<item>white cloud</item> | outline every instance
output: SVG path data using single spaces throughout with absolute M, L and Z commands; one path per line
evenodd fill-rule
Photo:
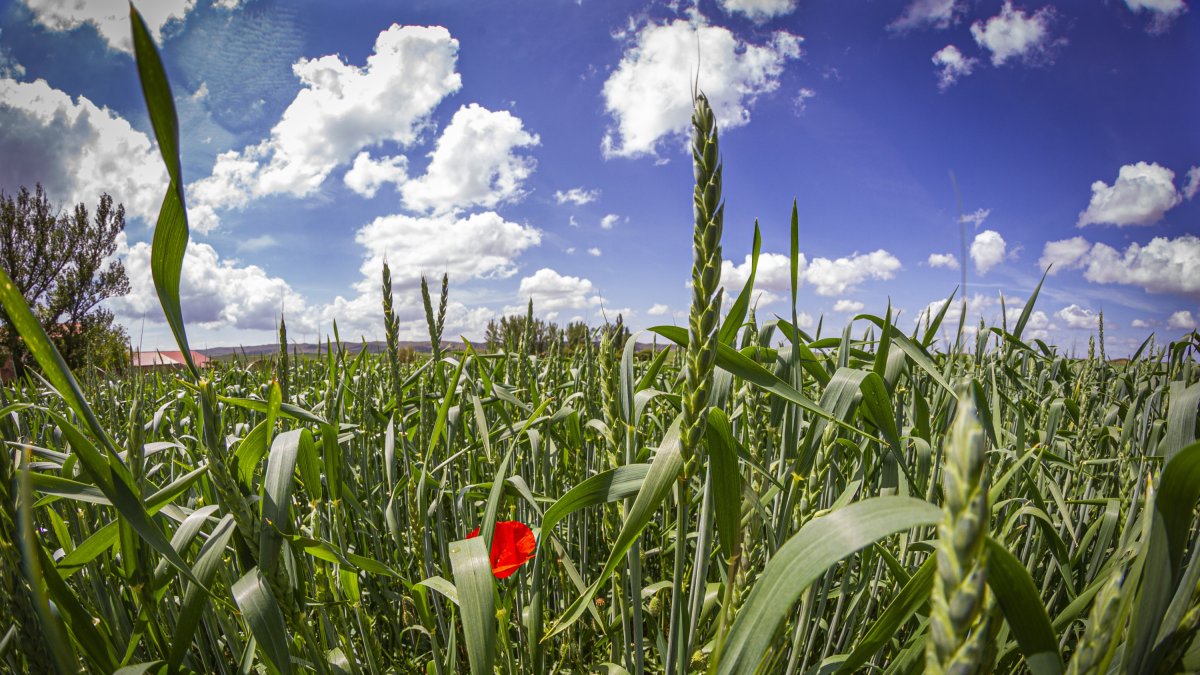
M 1173 313 L 1168 320 L 1168 327 L 1174 329 L 1193 330 L 1197 328 L 1197 322 L 1190 311 L 1185 310 L 1181 310 Z
M 0 165 L 0 185 L 10 186 L 42 184 L 53 202 L 62 206 L 82 202 L 91 206 L 106 192 L 125 207 L 128 215 L 152 222 L 158 212 L 168 181 L 163 163 L 155 145 L 145 134 L 134 129 L 125 119 L 81 96 L 73 100 L 67 93 L 50 87 L 43 79 L 28 83 L 0 78 L 0 155 L 6 158 Z
M 809 263 L 804 279 L 814 286 L 814 290 L 818 295 L 827 296 L 840 295 L 869 279 L 891 279 L 901 267 L 899 260 L 886 250 L 880 249 L 868 254 L 862 255 L 856 253 L 851 256 L 832 260 L 825 258 L 815 258 Z
M 581 187 L 576 187 L 565 191 L 559 190 L 555 192 L 554 197 L 556 201 L 559 205 L 570 203 L 579 206 L 585 205 L 594 201 L 600 196 L 600 190 L 596 189 L 588 190 Z
M 597 247 L 591 247 L 586 250 L 590 255 L 594 257 L 598 257 L 602 255 L 602 251 Z
M 1004 260 L 1007 248 L 1005 240 L 999 233 L 993 230 L 986 230 L 976 235 L 970 247 L 970 255 L 978 274 L 983 275 Z
M 801 252 L 798 261 L 799 284 L 808 283 L 814 287 L 814 292 L 823 296 L 834 296 L 842 294 L 865 281 L 875 279 L 891 279 L 901 267 L 899 260 L 886 250 L 880 249 L 865 255 L 856 253 L 850 256 L 832 260 L 827 258 L 814 258 L 810 263 Z M 755 282 L 755 291 L 782 293 L 790 293 L 791 283 L 791 262 L 787 255 L 763 252 L 760 256 Z M 747 254 L 741 264 L 735 265 L 729 260 L 723 261 L 721 280 L 726 290 L 726 299 L 735 297 L 746 283 L 751 265 L 751 256 Z M 772 293 L 765 293 L 760 300 L 764 305 L 780 297 Z
M 264 142 L 218 156 L 212 175 L 189 186 L 194 206 L 207 212 L 206 227 L 216 226 L 216 209 L 242 207 L 251 199 L 276 193 L 302 197 L 315 193 L 336 166 L 349 162 L 359 151 L 389 140 L 405 147 L 415 142 L 428 124 L 428 115 L 449 94 L 459 90 L 462 81 L 455 69 L 458 44 L 444 27 L 392 26 L 379 34 L 365 67 L 347 64 L 337 54 L 297 61 L 292 68 L 303 86 Z
M 370 198 L 374 197 L 379 187 L 386 183 L 392 183 L 398 186 L 404 184 L 407 179 L 407 158 L 403 156 L 385 157 L 374 161 L 366 150 L 356 155 L 351 169 L 346 172 L 343 179 L 345 184 L 353 191 L 365 197 Z
M 127 0 L 23 0 L 24 4 L 32 11 L 34 21 L 49 30 L 56 32 L 67 32 L 75 30 L 86 24 L 91 25 L 110 48 L 132 54 L 132 40 L 130 24 L 129 4 Z M 147 2 L 139 2 L 137 6 L 155 41 L 161 42 L 163 28 L 173 22 L 181 22 L 195 6 L 197 0 L 154 0 Z
M 1135 328 L 1148 328 L 1152 325 L 1150 323 L 1142 319 L 1135 319 L 1131 322 L 1131 326 Z
M 573 215 L 571 215 L 568 222 L 569 226 L 577 228 L 580 227 L 580 224 Z
M 620 216 L 616 214 L 607 214 L 602 219 L 599 226 L 603 229 L 608 230 L 612 229 L 620 220 Z
M 647 312 L 648 315 L 655 316 L 661 316 L 668 315 L 670 311 L 668 306 L 664 304 L 654 304 Z
M 1188 171 L 1186 175 L 1185 184 L 1181 191 L 1184 198 L 1189 200 L 1193 199 L 1200 190 L 1200 166 L 1193 166 Z
M 950 304 L 943 319 L 942 326 L 952 326 L 956 328 L 960 318 L 963 314 L 963 301 L 960 296 L 948 299 L 944 298 L 929 303 L 915 316 L 914 323 L 920 326 L 924 326 L 925 322 L 930 321 L 941 311 L 943 307 L 949 300 Z M 989 321 L 999 317 L 986 316 L 987 312 L 997 306 L 998 302 L 995 298 L 976 293 L 967 300 L 966 305 L 967 319 L 965 324 L 966 330 L 971 331 L 980 320 Z
M 189 242 L 185 252 L 180 289 L 180 300 L 185 321 L 207 328 L 225 327 L 246 330 L 270 330 L 274 328 L 281 312 L 285 312 L 290 325 L 301 330 L 312 330 L 310 310 L 304 297 L 297 293 L 282 279 L 270 276 L 260 267 L 253 265 L 239 266 L 236 261 L 221 258 L 213 247 L 205 243 Z M 150 244 L 142 241 L 124 252 L 124 264 L 130 281 L 131 291 L 126 296 L 109 301 L 116 314 L 130 319 L 143 317 L 154 322 L 164 321 L 150 271 Z
M 959 269 L 959 263 L 957 259 L 953 254 L 948 253 L 942 254 L 938 253 L 934 253 L 929 255 L 927 263 L 930 267 L 946 267 L 950 269 Z
M 811 88 L 801 87 L 793 101 L 794 112 L 798 115 L 802 115 L 807 109 L 807 104 L 808 100 L 817 97 L 817 92 Z
M 1065 322 L 1068 328 L 1077 329 L 1097 329 L 1099 324 L 1099 317 L 1098 313 L 1090 309 L 1084 308 L 1076 304 L 1072 304 L 1061 309 L 1055 313 L 1057 317 Z
M 970 30 L 977 44 L 990 52 L 992 65 L 998 66 L 1014 59 L 1019 59 L 1027 63 L 1034 63 L 1050 60 L 1050 49 L 1058 42 L 1051 38 L 1050 25 L 1055 16 L 1053 8 L 1048 5 L 1030 15 L 1021 9 L 1014 9 L 1011 0 L 1006 0 L 999 14 L 985 21 L 980 20 L 973 23 Z
M 581 308 L 599 305 L 601 301 L 592 282 L 584 278 L 562 275 L 550 268 L 541 268 L 532 275 L 521 279 L 518 292 L 519 300 L 526 301 L 532 298 L 535 309 L 539 311 L 552 311 Z
M 1079 238 L 1062 242 L 1049 242 L 1042 260 L 1048 260 L 1053 254 L 1049 252 L 1050 245 L 1071 243 L 1073 248 L 1059 257 L 1064 269 L 1083 269 L 1085 279 L 1094 283 L 1134 285 L 1155 293 L 1176 293 L 1196 296 L 1200 293 L 1200 238 L 1189 234 L 1173 239 L 1158 236 L 1143 246 L 1133 242 L 1123 252 L 1103 243 L 1094 243 L 1084 253 L 1077 253 L 1087 241 Z
M 692 108 L 691 91 L 698 50 L 701 55 L 698 83 L 714 108 L 718 125 L 725 130 L 748 124 L 751 108 L 758 96 L 776 91 L 785 64 L 801 55 L 801 38 L 782 31 L 774 33 L 768 43 L 757 45 L 741 41 L 725 28 L 707 25 L 698 16 L 695 23 L 681 19 L 665 24 L 650 24 L 640 30 L 603 87 L 606 109 L 616 123 L 605 135 L 602 146 L 605 156 L 633 157 L 656 154 L 659 142 L 666 137 L 684 135 L 689 130 Z
M 947 45 L 933 55 L 932 62 L 939 68 L 937 72 L 939 89 L 944 91 L 955 83 L 962 77 L 970 75 L 979 61 L 973 57 L 967 57 L 954 45 Z
M 473 206 L 493 208 L 501 203 L 517 199 L 522 195 L 521 185 L 534 169 L 534 159 L 513 154 L 516 149 L 539 145 L 539 136 L 525 131 L 521 120 L 506 111 L 491 111 L 474 103 L 459 108 L 439 138 L 425 175 L 405 183 L 401 190 L 406 206 L 417 211 L 442 213 Z
M 729 14 L 738 13 L 742 14 L 754 21 L 759 22 L 791 13 L 795 8 L 796 0 L 719 0 L 719 3 L 724 11 Z
M 965 335 L 975 335 L 981 322 L 985 325 L 1001 325 L 1000 298 L 976 293 L 966 301 L 966 319 L 963 325 Z M 1023 334 L 1024 338 L 1047 339 L 1051 330 L 1057 330 L 1058 326 L 1051 322 L 1045 311 L 1035 310 L 1030 315 Z M 963 299 L 956 296 L 947 309 L 940 331 L 948 336 L 957 330 L 958 324 L 963 314 Z M 1025 303 L 1021 298 L 1005 297 L 1004 313 L 1010 330 L 1014 327 L 1025 307 Z M 923 328 L 926 322 L 932 319 L 946 303 L 947 299 L 940 299 L 926 305 L 915 317 L 914 323 Z
M 1082 236 L 1078 236 L 1069 239 L 1054 241 L 1048 241 L 1044 246 L 1043 253 L 1038 262 L 1038 267 L 1044 270 L 1050 266 L 1049 274 L 1052 276 L 1065 269 L 1076 267 L 1079 262 L 1091 249 L 1091 243 Z
M 1116 182 L 1110 186 L 1099 180 L 1091 185 L 1092 196 L 1087 209 L 1080 213 L 1076 226 L 1082 227 L 1090 224 L 1135 225 L 1151 225 L 1160 221 L 1166 212 L 1180 203 L 1184 197 L 1175 191 L 1174 172 L 1155 163 L 1140 162 L 1120 167 Z
M 366 254 L 360 267 L 362 279 L 354 285 L 359 295 L 348 298 L 340 296 L 314 313 L 323 323 L 337 319 L 343 335 L 382 336 L 381 305 L 381 270 L 385 257 L 392 274 L 395 310 L 400 323 L 400 334 L 405 340 L 427 337 L 422 305 L 417 289 L 422 275 L 432 279 L 448 273 L 452 286 L 478 279 L 509 278 L 517 273 L 516 258 L 527 249 L 541 243 L 541 233 L 534 228 L 507 221 L 493 211 L 463 217 L 447 214 L 428 216 L 390 215 L 377 218 L 357 232 L 356 241 L 364 247 Z M 445 335 L 480 336 L 494 311 L 485 307 L 470 308 L 452 299 L 448 305 Z
M 790 260 L 787 255 L 772 253 L 762 253 L 759 258 L 754 288 L 760 290 L 790 293 Z M 721 281 L 726 290 L 725 298 L 734 298 L 744 286 L 748 278 L 751 267 L 751 257 L 748 253 L 741 264 L 735 266 L 729 259 L 722 262 Z M 802 253 L 798 259 L 801 284 L 803 281 L 803 275 L 807 267 L 807 261 Z
M 1147 28 L 1150 33 L 1162 33 L 1168 29 L 1174 20 L 1186 12 L 1188 8 L 1184 0 L 1125 0 L 1126 5 L 1131 11 L 1141 14 L 1144 10 L 1152 16 Z
M 863 302 L 846 299 L 839 299 L 835 304 L 833 308 L 833 312 L 860 312 L 865 306 Z
M 959 0 L 912 0 L 905 9 L 903 13 L 888 25 L 889 31 L 902 32 L 928 26 L 938 29 L 945 29 L 957 23 L 967 8 L 965 4 Z
M 447 272 L 453 282 L 477 278 L 505 278 L 513 276 L 517 270 L 514 259 L 525 250 L 540 243 L 542 234 L 534 228 L 507 221 L 494 212 L 484 212 L 460 218 L 447 214 L 428 217 L 393 215 L 377 218 L 357 232 L 356 241 L 366 247 L 368 254 L 361 267 L 364 279 L 359 286 L 360 291 L 370 290 L 378 284 L 384 258 L 388 260 L 395 288 L 417 287 L 422 274 L 433 276 Z
M 976 228 L 980 227 L 990 214 L 990 209 L 980 208 L 971 213 L 960 215 L 959 220 L 960 223 L 971 223 Z

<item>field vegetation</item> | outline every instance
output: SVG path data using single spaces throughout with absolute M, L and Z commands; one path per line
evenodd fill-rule
M 717 130 L 705 97 L 697 95 L 693 120 L 694 212 L 692 303 L 687 327 L 660 326 L 635 335 L 610 326 L 574 343 L 514 318 L 492 350 L 442 336 L 447 292 L 424 290 L 431 355 L 400 358 L 388 268 L 383 268 L 381 317 L 391 349 L 379 357 L 331 341 L 318 358 L 289 359 L 284 325 L 280 352 L 266 370 L 237 357 L 210 367 L 109 379 L 71 373 L 8 275 L 0 270 L 0 300 L 40 370 L 0 390 L 0 668 L 13 672 L 394 673 L 1024 673 L 1167 673 L 1200 668 L 1200 560 L 1195 513 L 1200 487 L 1198 335 L 1165 345 L 1149 340 L 1128 359 L 1077 358 L 1024 334 L 1038 291 L 1013 323 L 978 328 L 944 322 L 951 300 L 912 330 L 901 330 L 891 311 L 860 315 L 833 336 L 809 335 L 797 326 L 795 281 L 791 317 L 758 317 L 751 306 L 753 278 L 727 303 L 721 290 L 722 176 Z M 154 282 L 180 351 L 190 355 L 179 299 L 180 266 L 188 237 L 172 98 L 154 44 L 134 13 L 136 60 L 157 139 L 171 178 L 152 242 Z M 792 206 L 793 280 L 801 230 Z M 636 356 L 637 344 L 654 339 L 670 348 Z

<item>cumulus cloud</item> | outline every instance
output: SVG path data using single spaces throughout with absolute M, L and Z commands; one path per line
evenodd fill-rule
M 1094 283 L 1134 285 L 1154 293 L 1175 293 L 1195 296 L 1200 294 L 1200 237 L 1188 234 L 1176 238 L 1156 237 L 1144 245 L 1132 243 L 1123 252 L 1103 243 L 1096 243 L 1083 250 L 1083 245 L 1090 243 L 1081 238 L 1047 243 L 1042 259 L 1047 261 L 1056 255 L 1064 269 L 1084 269 L 1084 278 Z M 1049 252 L 1052 245 L 1063 245 L 1058 254 Z
M 459 108 L 438 140 L 425 175 L 406 183 L 401 190 L 406 206 L 417 211 L 446 212 L 474 206 L 493 208 L 502 203 L 521 197 L 521 185 L 534 169 L 534 159 L 513 154 L 516 149 L 539 145 L 539 136 L 525 131 L 521 120 L 506 111 L 491 111 L 473 103 Z
M 1135 13 L 1140 14 L 1145 12 L 1151 17 L 1147 27 L 1148 32 L 1155 34 L 1164 32 L 1169 29 L 1174 20 L 1185 13 L 1188 9 L 1184 0 L 1125 0 L 1126 6 Z
M 791 13 L 795 8 L 796 0 L 719 0 L 719 3 L 724 11 L 729 14 L 740 13 L 754 21 L 759 22 Z
M 1081 235 L 1068 239 L 1047 242 L 1044 246 L 1043 253 L 1038 262 L 1038 267 L 1044 270 L 1050 267 L 1049 274 L 1053 276 L 1065 269 L 1070 269 L 1077 266 L 1079 262 L 1091 249 L 1091 243 Z
M 335 55 L 299 60 L 292 67 L 303 86 L 264 141 L 218 156 L 212 175 L 189 186 L 194 204 L 209 215 L 202 221 L 207 228 L 215 227 L 217 209 L 243 207 L 250 199 L 276 193 L 304 197 L 317 191 L 334 168 L 351 160 L 359 151 L 389 140 L 405 147 L 416 141 L 438 103 L 461 87 L 461 78 L 455 70 L 458 44 L 444 27 L 392 26 L 379 34 L 365 66 L 351 65 Z
M 1193 166 L 1188 171 L 1186 175 L 1185 184 L 1181 191 L 1184 198 L 1190 200 L 1200 191 L 1200 166 Z
M 1150 323 L 1142 319 L 1135 319 L 1131 322 L 1131 326 L 1135 328 L 1147 328 L 1151 326 Z
M 832 260 L 825 258 L 815 258 L 809 263 L 804 279 L 814 286 L 814 290 L 818 295 L 827 296 L 839 295 L 870 279 L 878 280 L 891 279 L 901 267 L 899 260 L 886 250 L 881 249 L 862 255 L 856 253 L 850 256 Z
M 596 257 L 601 257 L 602 253 L 601 249 L 597 247 L 591 247 L 586 250 L 591 256 Z
M 751 109 L 757 97 L 777 90 L 784 64 L 801 56 L 801 38 L 783 31 L 775 32 L 766 43 L 757 45 L 741 41 L 729 29 L 705 24 L 700 17 L 694 22 L 681 19 L 666 24 L 649 24 L 637 32 L 620 62 L 603 85 L 605 108 L 615 122 L 603 138 L 602 149 L 606 157 L 635 157 L 656 154 L 659 142 L 665 138 L 683 136 L 690 127 L 692 72 L 696 67 L 697 49 L 702 55 L 698 81 L 713 107 L 718 125 L 725 130 L 748 124 Z
M 986 230 L 976 235 L 969 249 L 972 261 L 978 274 L 983 275 L 1003 261 L 1006 255 L 1007 246 L 1005 241 L 999 233 L 993 230 Z
M 507 278 L 517 273 L 515 258 L 525 250 L 540 243 L 542 234 L 535 228 L 507 221 L 497 214 L 489 211 L 460 218 L 450 214 L 421 217 L 394 215 L 379 217 L 358 231 L 355 240 L 366 248 L 367 256 L 360 269 L 365 279 L 359 283 L 359 291 L 372 290 L 379 282 L 383 259 L 388 259 L 395 288 L 417 287 L 422 274 L 433 276 L 447 272 L 452 280 Z
M 620 220 L 620 216 L 616 214 L 607 214 L 601 219 L 600 226 L 603 229 L 608 230 L 613 228 Z
M 933 55 L 932 61 L 938 68 L 937 72 L 939 89 L 944 91 L 955 83 L 961 78 L 971 74 L 978 62 L 976 58 L 964 56 L 956 45 L 947 45 Z
M 1052 38 L 1050 28 L 1055 15 L 1052 7 L 1048 5 L 1029 15 L 1022 9 L 1015 9 L 1010 0 L 1006 0 L 999 14 L 986 20 L 980 20 L 973 23 L 970 30 L 977 44 L 990 52 L 992 65 L 998 66 L 1013 60 L 1020 60 L 1026 63 L 1036 63 L 1050 60 L 1052 48 L 1061 41 Z
M 185 251 L 180 288 L 180 300 L 185 321 L 207 328 L 232 328 L 246 330 L 270 330 L 274 328 L 281 312 L 286 312 L 289 324 L 301 330 L 312 330 L 310 309 L 304 297 L 296 292 L 282 279 L 269 275 L 256 265 L 240 265 L 235 261 L 221 258 L 213 247 L 205 243 L 190 242 Z M 123 260 L 131 285 L 129 294 L 109 301 L 115 313 L 126 318 L 145 318 L 156 323 L 165 321 L 153 283 L 150 268 L 151 244 L 142 241 L 124 251 Z
M 861 311 L 865 306 L 863 302 L 846 299 L 839 299 L 835 304 L 833 308 L 833 312 L 845 312 L 849 313 Z
M 850 256 L 834 259 L 819 257 L 809 261 L 800 253 L 798 261 L 799 284 L 810 284 L 817 295 L 828 296 L 841 295 L 868 280 L 891 279 L 901 267 L 899 260 L 886 250 L 880 249 L 868 254 L 854 254 Z M 755 284 L 756 291 L 790 293 L 791 283 L 791 262 L 787 255 L 771 253 L 760 254 Z M 721 279 L 726 291 L 726 298 L 732 298 L 741 290 L 749 276 L 751 258 L 748 254 L 741 264 L 735 265 L 729 260 L 723 261 Z M 775 294 L 763 295 L 762 301 L 766 303 L 778 298 Z
M 7 159 L 0 163 L 0 185 L 11 190 L 23 184 L 31 188 L 36 181 L 42 183 L 51 199 L 61 205 L 83 202 L 92 205 L 105 192 L 124 205 L 129 216 L 152 220 L 156 216 L 168 183 L 165 168 L 156 147 L 144 133 L 136 130 L 123 118 L 106 108 L 99 107 L 84 96 L 74 98 L 41 80 L 22 82 L 0 78 L 0 155 Z
M 955 255 L 948 253 L 943 254 L 937 253 L 933 253 L 928 256 L 927 263 L 931 268 L 944 267 L 955 270 L 959 269 L 959 263 Z
M 601 301 L 596 289 L 590 280 L 578 277 L 563 275 L 550 268 L 541 268 L 532 275 L 521 279 L 518 292 L 519 299 L 525 301 L 532 299 L 535 308 L 539 311 L 553 311 L 583 308 L 599 305 Z
M 127 0 L 22 0 L 32 13 L 34 21 L 48 30 L 56 32 L 69 32 L 86 25 L 92 26 L 111 49 L 132 54 L 133 49 L 129 18 L 129 4 Z M 173 22 L 182 22 L 196 4 L 196 0 L 156 0 L 137 4 L 155 42 L 160 42 L 164 27 Z
M 913 0 L 906 7 L 903 13 L 889 24 L 888 29 L 895 32 L 906 32 L 913 29 L 929 27 L 941 30 L 956 24 L 967 9 L 966 4 L 960 0 Z
M 962 328 L 967 336 L 976 334 L 979 324 L 990 325 L 998 325 L 1002 322 L 1000 298 L 976 293 L 966 301 L 966 318 Z M 1058 328 L 1044 311 L 1034 310 L 1029 317 L 1022 337 L 1044 339 L 1049 336 L 1049 332 Z M 947 309 L 941 328 L 944 333 L 955 331 L 963 314 L 963 300 L 955 296 Z M 1025 308 L 1025 302 L 1022 298 L 1004 297 L 1004 317 L 1011 331 Z M 914 320 L 915 324 L 923 327 L 937 315 L 948 300 L 940 299 L 927 304 L 917 315 Z
M 963 314 L 963 300 L 959 297 L 937 299 L 927 304 L 914 318 L 914 323 L 921 325 L 933 320 L 946 304 L 950 302 L 943 319 L 943 326 L 950 324 L 956 325 Z M 996 298 L 976 293 L 966 301 L 967 330 L 972 330 L 980 320 L 988 321 L 999 317 L 987 315 L 988 311 L 998 305 Z
M 1160 221 L 1166 212 L 1180 203 L 1184 197 L 1176 191 L 1174 183 L 1174 172 L 1155 163 L 1139 162 L 1135 164 L 1122 166 L 1113 185 L 1109 186 L 1102 181 L 1096 181 L 1091 185 L 1092 195 L 1088 206 L 1079 216 L 1076 226 L 1081 227 L 1091 224 L 1134 225 L 1151 225 Z
M 664 304 L 654 304 L 647 312 L 648 315 L 655 316 L 661 316 L 668 315 L 670 311 L 668 306 Z
M 594 201 L 600 196 L 600 190 L 596 189 L 588 190 L 581 187 L 576 187 L 565 191 L 559 190 L 555 192 L 554 197 L 557 203 L 561 205 L 569 203 L 578 206 L 585 205 Z
M 1168 327 L 1172 329 L 1193 330 L 1197 328 L 1197 322 L 1190 311 L 1185 310 L 1181 310 L 1173 313 L 1168 320 Z
M 407 179 L 407 158 L 400 156 L 384 157 L 378 160 L 372 159 L 369 152 L 364 151 L 359 153 L 355 158 L 351 169 L 347 171 L 343 178 L 345 184 L 353 191 L 365 197 L 370 198 L 374 197 L 379 187 L 386 183 L 392 183 L 398 186 L 404 184 Z
M 760 290 L 790 293 L 790 260 L 787 255 L 772 253 L 761 253 L 759 259 L 755 282 L 755 288 Z M 725 294 L 727 298 L 736 297 L 748 279 L 751 267 L 751 257 L 748 253 L 741 264 L 735 265 L 729 260 L 723 261 L 722 266 L 721 280 L 726 290 Z M 803 274 L 807 267 L 807 261 L 802 253 L 798 261 L 802 284 Z
M 1099 324 L 1099 317 L 1098 313 L 1090 309 L 1082 307 L 1076 304 L 1071 304 L 1061 309 L 1055 313 L 1057 317 L 1065 322 L 1068 328 L 1077 329 L 1097 329 Z
M 517 273 L 516 257 L 528 249 L 541 243 L 541 233 L 535 228 L 507 221 L 492 211 L 465 216 L 440 214 L 428 216 L 390 215 L 377 218 L 356 232 L 356 240 L 366 251 L 360 267 L 361 278 L 354 287 L 358 294 L 349 298 L 340 296 L 312 313 L 322 323 L 337 319 L 343 335 L 382 335 L 380 284 L 382 265 L 386 258 L 392 274 L 395 309 L 400 325 L 400 334 L 406 339 L 427 336 L 420 295 L 416 292 L 422 275 L 432 279 L 448 273 L 452 285 L 483 279 L 509 278 Z M 494 312 L 486 307 L 469 308 L 452 299 L 447 308 L 446 335 L 480 335 Z

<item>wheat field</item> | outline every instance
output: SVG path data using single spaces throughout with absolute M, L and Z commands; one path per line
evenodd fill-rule
M 717 125 L 702 93 L 693 112 L 694 228 L 691 308 L 687 327 L 660 326 L 620 341 L 601 329 L 578 349 L 533 349 L 532 333 L 491 353 L 466 341 L 442 348 L 446 296 L 426 296 L 431 358 L 399 359 L 388 268 L 380 311 L 390 347 L 382 357 L 331 340 L 317 358 L 290 358 L 281 326 L 281 352 L 265 363 L 238 358 L 176 373 L 145 373 L 110 379 L 68 370 L 26 304 L 0 270 L 0 299 L 41 368 L 39 374 L 0 390 L 0 668 L 9 672 L 174 673 L 780 673 L 1170 673 L 1200 669 L 1200 561 L 1195 512 L 1200 487 L 1198 334 L 1166 345 L 1149 340 L 1129 359 L 1105 359 L 1103 333 L 1085 359 L 1023 335 L 1037 291 L 1014 324 L 975 327 L 944 322 L 954 297 L 910 332 L 901 330 L 890 310 L 859 316 L 832 336 L 810 335 L 792 317 L 758 317 L 750 305 L 754 276 L 728 303 L 721 290 L 722 170 Z M 180 270 L 188 234 L 177 149 L 180 131 L 162 64 L 142 21 L 132 15 L 138 72 L 171 183 L 154 233 L 152 267 L 162 308 L 183 354 L 190 354 L 179 298 Z M 793 280 L 800 234 L 792 206 Z

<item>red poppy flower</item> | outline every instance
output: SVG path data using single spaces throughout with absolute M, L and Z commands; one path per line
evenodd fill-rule
M 490 554 L 490 561 L 494 577 L 502 579 L 511 576 L 519 568 L 534 557 L 536 546 L 536 540 L 530 528 L 520 521 L 497 521 L 494 527 L 493 538 Z M 475 528 L 466 538 L 473 538 L 479 536 L 479 528 Z

